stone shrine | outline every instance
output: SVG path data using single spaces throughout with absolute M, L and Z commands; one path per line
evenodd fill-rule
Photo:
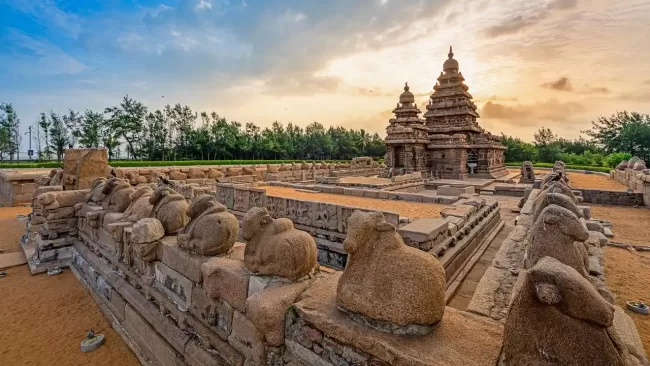
M 396 118 L 390 120 L 385 141 L 387 149 L 386 162 L 388 169 L 393 169 L 393 174 L 402 174 L 414 171 L 429 171 L 433 177 L 445 179 L 482 178 L 497 178 L 508 174 L 504 166 L 504 147 L 500 142 L 500 138 L 484 130 L 477 123 L 478 113 L 462 74 L 459 70 L 459 66 L 450 47 L 449 57 L 443 65 L 443 71 L 438 78 L 424 115 L 424 121 L 418 117 L 420 111 L 414 103 L 414 96 L 406 85 L 397 107 L 394 111 Z

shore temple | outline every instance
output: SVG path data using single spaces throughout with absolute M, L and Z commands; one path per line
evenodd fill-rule
M 429 172 L 434 177 L 443 179 L 484 178 L 498 178 L 507 174 L 504 164 L 504 147 L 500 142 L 500 138 L 484 130 L 477 122 L 479 115 L 459 67 L 458 61 L 453 58 L 454 54 L 450 46 L 448 58 L 443 65 L 443 69 L 434 87 L 422 119 L 414 97 L 407 83 L 399 98 L 399 102 L 393 111 L 395 118 L 390 119 L 387 129 L 386 148 L 386 166 L 392 170 L 392 174 L 403 174 L 416 171 Z

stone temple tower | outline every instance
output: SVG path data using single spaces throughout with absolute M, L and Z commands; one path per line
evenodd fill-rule
M 428 151 L 428 159 L 431 172 L 434 177 L 451 179 L 462 179 L 470 176 L 477 178 L 497 178 L 508 174 L 504 166 L 504 153 L 505 147 L 500 143 L 500 139 L 486 131 L 478 125 L 477 119 L 479 115 L 463 76 L 459 69 L 459 62 L 453 58 L 454 54 L 450 46 L 448 58 L 443 65 L 443 71 L 438 78 L 424 116 L 429 138 Z
M 419 117 L 420 111 L 416 105 L 414 95 L 409 90 L 408 83 L 404 87 L 404 92 L 400 95 L 399 102 L 393 111 L 395 118 L 390 119 L 385 142 L 387 150 L 386 159 L 386 164 L 389 168 L 393 168 L 393 174 L 402 174 L 414 171 L 423 171 L 427 170 L 426 154 L 426 147 L 428 143 L 427 134 L 427 129 L 424 125 L 423 120 Z

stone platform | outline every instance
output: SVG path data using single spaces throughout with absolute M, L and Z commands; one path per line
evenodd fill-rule
M 503 330 L 502 325 L 496 321 L 446 307 L 444 316 L 439 326 L 430 333 L 421 337 L 394 336 L 364 326 L 353 321 L 337 308 L 335 300 L 337 283 L 340 273 L 336 273 L 323 280 L 319 281 L 305 291 L 294 305 L 295 313 L 287 320 L 288 328 L 285 343 L 290 351 L 307 365 L 332 365 L 313 351 L 325 349 L 327 354 L 332 350 L 341 349 L 343 355 L 352 355 L 357 356 L 352 361 L 341 358 L 344 362 L 333 364 L 355 364 L 374 365 L 373 360 L 390 360 L 391 365 L 427 366 L 434 365 L 457 366 L 480 365 L 495 365 L 499 357 Z M 302 334 L 312 328 L 318 329 L 327 334 L 311 341 L 311 349 L 306 347 Z M 358 353 L 353 350 L 363 350 L 363 354 Z
M 428 189 L 435 189 L 438 187 L 446 185 L 454 187 L 466 187 L 471 186 L 478 190 L 479 189 L 487 186 L 495 182 L 495 179 L 475 179 L 471 178 L 463 180 L 449 179 L 440 179 L 428 180 L 425 184 Z

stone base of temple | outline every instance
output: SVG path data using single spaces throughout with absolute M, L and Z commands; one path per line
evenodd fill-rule
M 500 167 L 495 167 L 491 169 L 483 171 L 479 171 L 472 175 L 468 175 L 464 178 L 491 179 L 494 179 L 503 177 L 509 174 L 505 166 L 498 166 Z

